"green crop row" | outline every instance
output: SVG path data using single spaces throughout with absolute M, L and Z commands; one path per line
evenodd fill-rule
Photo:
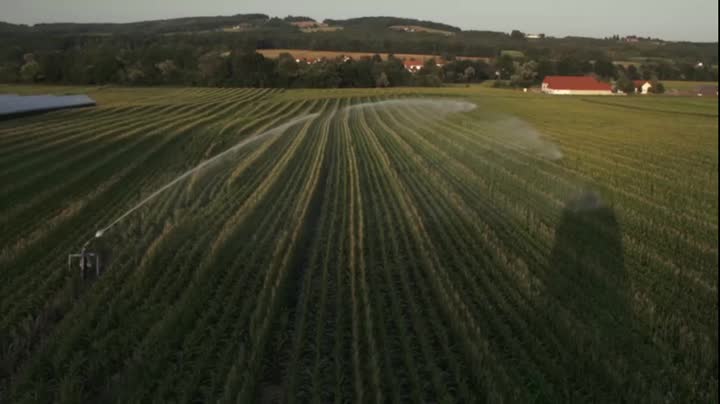
M 481 88 L 288 91 L 261 89 L 106 89 L 90 91 L 101 102 L 99 108 L 57 112 L 0 123 L 0 402 L 280 402 L 295 403 L 396 402 L 711 402 L 717 398 L 717 166 L 717 117 L 662 111 L 706 112 L 713 100 L 673 98 L 623 99 L 610 106 L 573 98 L 522 95 Z M 101 228 L 186 171 L 258 133 L 267 136 L 206 166 L 132 213 L 89 245 L 105 260 L 102 276 L 81 279 L 77 268 L 67 268 L 67 257 Z M 477 109 L 449 113 L 442 102 L 447 99 L 472 101 Z M 318 114 L 278 132 L 271 129 L 308 114 Z

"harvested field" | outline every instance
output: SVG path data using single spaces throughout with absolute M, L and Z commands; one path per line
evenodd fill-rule
M 304 50 L 302 49 L 258 49 L 257 52 L 262 54 L 266 57 L 271 58 L 276 58 L 283 53 L 288 53 L 295 57 L 300 59 L 305 58 L 309 59 L 312 58 L 316 59 L 323 58 L 332 59 L 343 56 L 348 56 L 357 59 L 373 56 L 378 53 L 383 59 L 387 59 L 388 53 L 358 52 L 330 51 Z M 436 59 L 440 57 L 431 55 L 423 54 L 398 53 L 393 55 L 400 59 L 425 61 L 432 58 Z M 487 57 L 473 56 L 458 56 L 457 59 L 464 60 L 488 61 L 492 58 Z

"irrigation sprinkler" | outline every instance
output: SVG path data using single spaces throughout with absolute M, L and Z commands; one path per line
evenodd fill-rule
M 86 270 L 94 268 L 96 277 L 100 276 L 101 269 L 100 252 L 88 252 L 88 247 L 94 239 L 100 238 L 103 234 L 132 213 L 174 185 L 198 171 L 218 161 L 228 154 L 236 152 L 239 149 L 250 143 L 275 134 L 283 133 L 287 128 L 315 118 L 321 113 L 312 113 L 294 119 L 289 122 L 255 135 L 249 137 L 238 143 L 230 148 L 203 162 L 179 176 L 150 195 L 105 227 L 97 231 L 94 237 L 87 241 L 83 246 L 80 253 L 68 254 L 68 266 L 71 271 L 74 264 L 79 266 L 81 278 L 85 278 Z
M 79 266 L 81 279 L 85 279 L 86 270 L 92 270 L 94 267 L 96 277 L 99 277 L 101 268 L 100 253 L 87 251 L 89 245 L 94 239 L 94 238 L 87 241 L 83 246 L 80 253 L 70 254 L 68 256 L 68 266 L 69 270 L 72 270 L 74 264 Z M 102 236 L 103 231 L 99 231 L 95 234 L 95 238 Z

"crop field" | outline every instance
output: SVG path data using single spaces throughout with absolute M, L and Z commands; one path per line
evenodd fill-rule
M 418 402 L 443 403 L 718 402 L 718 100 L 677 97 L 554 97 L 484 88 L 353 90 L 294 90 L 199 88 L 87 88 L 81 89 L 99 103 L 95 108 L 68 110 L 0 122 L 0 403 L 129 403 L 133 402 L 274 403 Z M 68 254 L 78 252 L 89 239 L 88 250 L 101 255 L 101 275 L 68 266 Z M 61 94 L 78 90 L 61 87 L 0 87 L 0 92 Z
M 306 49 L 258 49 L 257 52 L 268 58 L 275 58 L 284 53 L 288 53 L 297 58 L 319 58 L 334 59 L 339 57 L 346 56 L 356 59 L 361 59 L 365 57 L 371 58 L 378 53 L 368 52 L 336 51 L 308 50 Z M 402 60 L 414 60 L 425 61 L 431 59 L 437 59 L 441 57 L 437 55 L 408 53 L 394 53 L 393 56 Z M 490 57 L 476 56 L 457 56 L 456 60 L 490 61 Z M 388 59 L 389 54 L 385 53 L 379 53 L 379 56 L 384 60 Z
M 514 50 L 505 50 L 501 51 L 501 56 L 508 56 L 514 59 L 521 59 L 525 57 L 524 53 L 522 51 Z
M 668 81 L 664 83 L 667 91 L 671 92 L 675 91 L 683 93 L 688 93 L 695 96 L 698 89 L 704 87 L 717 87 L 719 83 L 714 82 L 688 81 Z

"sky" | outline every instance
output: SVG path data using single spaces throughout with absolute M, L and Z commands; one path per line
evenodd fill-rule
M 365 16 L 396 16 L 431 20 L 457 26 L 463 29 L 490 30 L 508 32 L 515 29 L 531 33 L 543 33 L 560 37 L 569 35 L 599 37 L 618 35 L 635 35 L 656 37 L 668 40 L 681 40 L 718 42 L 718 0 L 559 0 L 547 1 L 525 0 L 503 1 L 455 0 L 436 1 L 408 0 L 368 0 L 343 3 L 335 0 L 122 0 L 0 0 L 0 21 L 28 24 L 44 22 L 122 22 L 179 17 L 263 13 L 273 16 L 302 15 L 321 20 L 327 18 L 338 19 Z

